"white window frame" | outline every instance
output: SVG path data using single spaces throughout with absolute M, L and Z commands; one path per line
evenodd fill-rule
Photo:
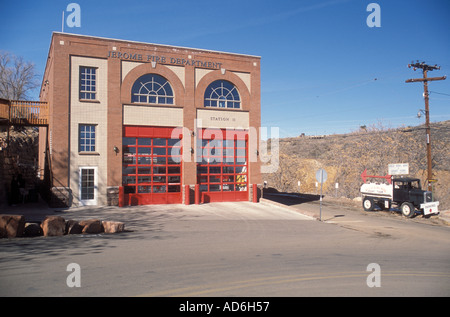
M 240 95 L 238 90 L 236 86 L 232 82 L 225 80 L 217 80 L 210 83 L 207 88 L 205 92 L 204 105 L 206 107 L 214 108 L 233 109 L 242 109 L 242 103 Z M 215 88 L 210 87 L 218 81 L 221 85 Z M 232 88 L 224 87 L 224 82 L 226 82 L 232 86 Z M 206 96 L 206 93 L 211 89 L 209 96 Z M 235 91 L 238 97 L 235 99 L 236 96 L 232 92 Z M 234 107 L 237 103 L 240 107 Z M 229 104 L 232 104 L 232 107 L 229 107 Z M 206 102 L 209 102 L 208 106 Z
M 145 99 L 145 101 L 135 101 L 132 103 L 143 104 L 150 104 L 173 105 L 175 99 L 174 94 L 174 90 L 169 81 L 164 77 L 160 75 L 156 74 L 149 73 L 142 76 L 133 84 L 132 91 L 132 100 L 133 96 L 137 96 L 140 100 L 143 96 Z M 148 82 L 144 82 L 141 80 L 147 76 L 152 78 Z M 165 83 L 161 83 L 154 78 L 157 76 L 161 79 L 165 80 Z M 167 102 L 169 98 L 171 101 Z M 137 86 L 139 83 L 139 89 Z
M 80 166 L 79 169 L 79 201 L 82 206 L 88 206 L 97 205 L 98 193 L 98 167 L 94 166 Z M 86 170 L 84 169 L 93 169 L 94 171 L 94 198 L 92 199 L 82 199 L 82 170 Z
M 98 82 L 97 67 L 89 66 L 79 66 L 79 101 L 97 101 L 97 84 Z M 91 97 L 85 98 L 81 98 L 81 94 L 86 94 Z M 83 69 L 89 69 L 89 72 L 83 72 Z M 85 81 L 84 85 L 81 81 Z M 92 78 L 93 75 L 96 78 Z
M 97 153 L 97 137 L 98 133 L 97 128 L 97 124 L 85 124 L 80 123 L 78 126 L 78 149 L 79 153 Z M 87 127 L 94 127 L 94 133 L 95 137 L 91 139 L 91 136 L 87 137 L 81 138 L 81 128 L 82 126 Z M 89 142 L 89 147 L 90 148 L 86 149 L 86 146 L 87 148 L 86 141 L 90 140 L 89 141 L 93 140 L 94 142 L 94 150 L 91 150 L 90 145 L 91 147 L 91 142 Z M 85 147 L 84 151 L 81 151 L 81 140 L 85 140 L 85 144 L 84 147 Z M 90 134 L 93 131 L 89 131 Z

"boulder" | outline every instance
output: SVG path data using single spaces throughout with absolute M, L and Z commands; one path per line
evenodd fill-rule
M 64 235 L 66 226 L 64 218 L 59 216 L 47 216 L 43 221 L 41 224 L 42 231 L 44 236 L 60 236 Z
M 103 232 L 103 228 L 102 223 L 100 220 L 96 219 L 92 219 L 88 220 L 84 220 L 79 223 L 83 228 L 82 233 L 86 233 L 95 234 Z
M 114 233 L 123 232 L 125 227 L 124 223 L 120 222 L 110 221 L 102 221 L 102 223 L 104 230 L 105 233 Z
M 81 224 L 77 221 L 73 220 L 69 220 L 66 222 L 65 233 L 68 234 L 81 234 L 83 230 L 84 226 L 80 225 Z
M 21 215 L 8 215 L 2 214 L 4 215 L 0 215 L 0 238 L 5 238 L 22 237 L 25 226 L 25 217 Z
M 23 235 L 26 237 L 33 237 L 40 236 L 43 234 L 42 229 L 39 224 L 35 223 L 26 223 Z

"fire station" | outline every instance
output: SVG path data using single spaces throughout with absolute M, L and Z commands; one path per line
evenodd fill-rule
M 258 155 L 260 119 L 260 57 L 248 55 L 80 35 L 55 32 L 52 36 L 39 99 L 48 106 L 48 124 L 40 126 L 39 163 L 45 174 L 54 205 L 70 206 L 99 205 L 186 204 L 231 201 L 257 201 L 257 184 L 261 184 L 260 161 Z

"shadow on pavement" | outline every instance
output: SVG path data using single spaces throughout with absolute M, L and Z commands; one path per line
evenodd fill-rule
M 279 192 L 275 189 L 271 188 L 263 189 L 263 198 L 279 203 L 289 206 L 312 202 L 320 200 L 320 195 L 308 194 L 291 193 Z

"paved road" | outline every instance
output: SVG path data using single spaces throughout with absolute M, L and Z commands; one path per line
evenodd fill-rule
M 7 239 L 0 240 L 0 296 L 270 296 L 450 296 L 450 227 L 428 224 L 389 217 L 371 217 L 364 220 L 354 218 L 346 208 L 325 207 L 324 215 L 333 214 L 333 218 L 320 222 L 291 209 L 277 206 L 269 202 L 257 203 L 223 203 L 186 206 L 182 205 L 160 206 L 77 208 L 57 213 L 68 219 L 97 219 L 124 221 L 129 232 L 113 235 L 76 235 L 72 236 Z M 81 287 L 68 287 L 66 281 L 69 274 L 66 267 L 71 263 L 80 264 Z M 366 270 L 370 263 L 378 263 L 380 270 L 380 287 L 369 287 L 366 280 L 372 272 Z M 315 204 L 302 204 L 301 208 L 314 210 Z
M 405 218 L 398 209 L 392 209 L 389 211 L 376 210 L 371 212 L 367 212 L 363 210 L 361 202 L 354 202 L 343 199 L 336 199 L 332 197 L 324 197 L 322 204 L 322 210 L 320 213 L 320 203 L 318 195 L 273 194 L 265 194 L 263 201 L 281 206 L 283 206 L 327 223 L 337 224 L 344 227 L 362 231 L 374 230 L 373 232 L 388 229 L 394 223 L 412 225 L 412 223 L 419 223 L 428 226 L 450 226 L 450 216 L 449 211 L 426 218 L 419 214 L 412 218 Z M 407 229 L 406 234 L 409 230 L 409 226 L 392 227 L 396 230 Z

